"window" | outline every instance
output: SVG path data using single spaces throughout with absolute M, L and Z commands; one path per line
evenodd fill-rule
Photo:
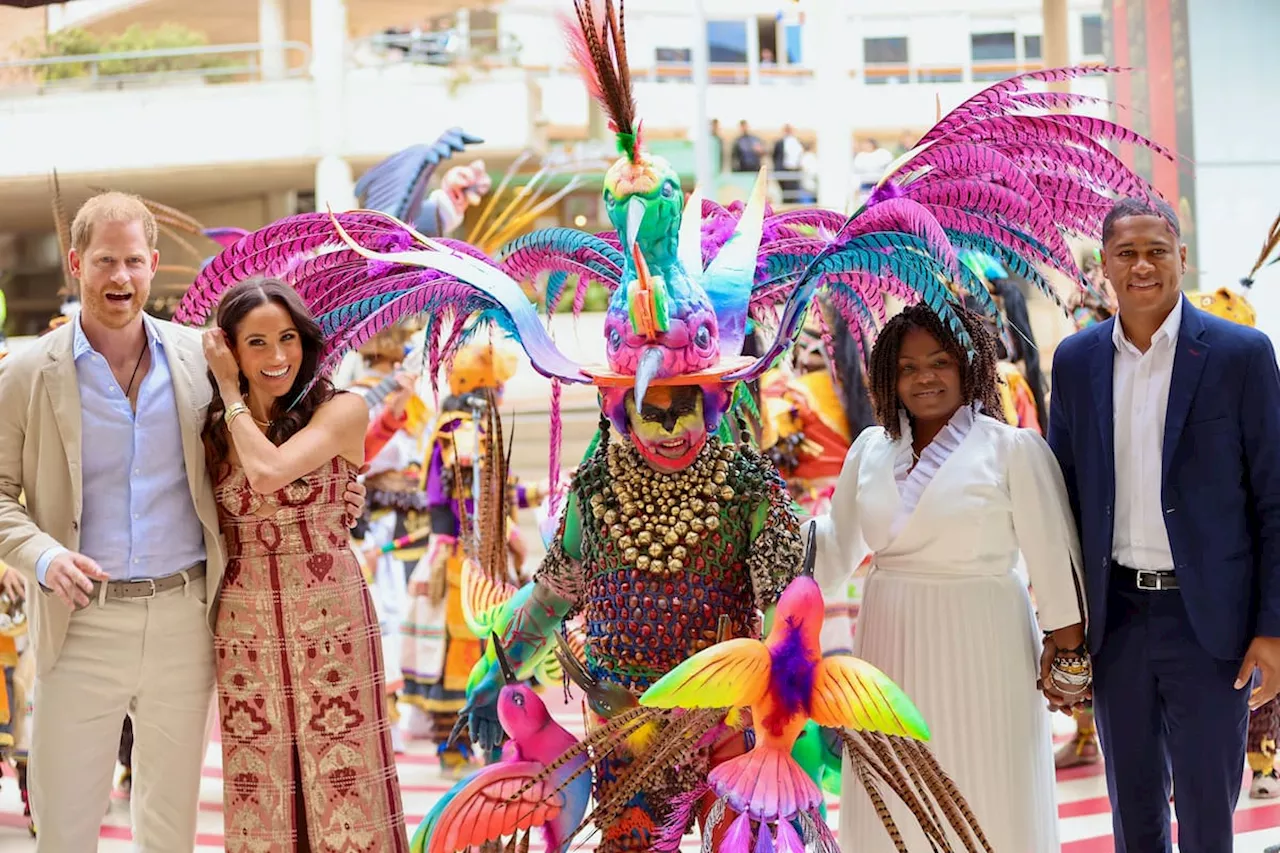
M 802 63 L 802 26 L 794 24 L 785 26 L 785 48 L 788 65 L 798 65 Z
M 655 59 L 658 64 L 691 64 L 691 48 L 683 48 L 658 47 L 655 50 Z
M 1028 60 L 1038 60 L 1043 58 L 1042 53 L 1042 37 L 1038 35 L 1023 36 L 1024 58 Z
M 903 37 L 864 38 L 864 62 L 869 65 L 876 64 L 908 64 L 908 39 Z
M 1103 40 L 1102 19 L 1101 15 L 1091 14 L 1081 16 L 1081 37 L 1082 53 L 1087 56 L 1100 56 L 1104 54 Z
M 971 57 L 974 62 L 991 61 L 1010 61 L 1016 59 L 1016 37 L 1014 32 L 1002 32 L 998 33 L 975 33 L 971 35 Z
M 707 37 L 709 61 L 713 63 L 747 64 L 747 25 L 746 21 L 708 21 L 707 26 Z

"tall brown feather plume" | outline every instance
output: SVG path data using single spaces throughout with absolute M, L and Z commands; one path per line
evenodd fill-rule
M 1246 280 L 1251 282 L 1256 274 L 1268 261 L 1269 256 L 1280 246 L 1280 214 L 1278 214 L 1269 231 L 1257 260 L 1246 277 Z
M 629 801 L 652 780 L 655 775 L 676 765 L 691 752 L 701 738 L 715 727 L 723 717 L 723 709 L 704 709 L 687 712 L 672 722 L 654 741 L 654 746 L 633 760 L 620 777 L 606 800 L 597 802 L 596 807 L 570 835 L 574 835 L 593 823 L 599 826 L 607 826 L 619 816 Z
M 71 247 L 70 219 L 67 214 L 60 188 L 60 184 L 56 169 L 52 173 L 50 181 L 52 211 L 61 255 L 61 266 L 64 282 L 59 294 L 65 297 L 78 294 L 78 282 L 72 274 L 69 264 L 69 251 Z
M 947 823 L 959 838 L 965 850 L 976 851 L 974 840 L 984 850 L 990 853 L 991 847 L 966 801 L 953 782 L 944 772 L 926 746 L 913 740 L 872 733 L 845 731 L 839 734 L 852 764 L 857 769 L 866 788 L 872 779 L 882 782 L 904 803 L 934 848 L 952 853 L 957 849 L 937 813 L 940 809 Z M 896 844 L 900 833 L 886 811 L 882 811 L 873 794 L 872 799 L 883 824 Z
M 841 736 L 851 760 L 863 765 L 892 791 L 907 807 L 935 849 L 949 849 L 945 832 L 932 813 L 920 800 L 911 782 L 895 757 L 884 750 L 883 745 L 865 733 L 853 734 L 845 730 Z M 896 831 L 896 826 L 890 832 Z
M 608 116 L 615 132 L 634 135 L 636 110 L 626 52 L 623 1 L 619 0 L 616 11 L 612 0 L 603 0 L 604 22 L 596 22 L 594 0 L 575 0 L 574 4 L 581 32 L 594 73 L 588 86 L 598 85 L 600 90 L 599 101 Z

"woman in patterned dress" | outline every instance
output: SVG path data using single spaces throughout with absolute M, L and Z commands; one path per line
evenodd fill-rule
M 256 853 L 408 853 L 407 837 L 390 736 L 378 623 L 360 567 L 349 547 L 343 490 L 361 468 L 368 411 L 360 396 L 336 392 L 327 380 L 315 377 L 323 343 L 321 331 L 291 287 L 274 280 L 253 280 L 233 287 L 221 298 L 216 327 L 205 334 L 204 349 L 216 391 L 204 435 L 229 557 L 214 633 L 223 759 L 226 850 Z

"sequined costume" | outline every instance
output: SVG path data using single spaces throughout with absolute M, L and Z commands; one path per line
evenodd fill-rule
M 687 657 L 714 644 L 720 617 L 728 617 L 730 637 L 761 637 L 759 614 L 771 608 L 800 564 L 798 526 L 786 488 L 767 459 L 749 448 L 722 444 L 713 437 L 686 470 L 666 475 L 649 470 L 632 444 L 604 440 L 581 465 L 571 487 L 572 497 L 562 531 L 536 574 L 536 581 L 573 606 L 566 618 L 580 611 L 585 619 L 587 669 L 594 678 L 622 686 L 637 696 Z M 740 732 L 730 732 L 715 750 L 710 746 L 678 769 L 669 767 L 630 799 L 612 823 L 602 826 L 601 851 L 649 851 L 671 802 L 703 780 L 712 763 L 742 752 L 746 745 Z M 596 764 L 596 800 L 607 801 L 633 759 L 623 751 Z

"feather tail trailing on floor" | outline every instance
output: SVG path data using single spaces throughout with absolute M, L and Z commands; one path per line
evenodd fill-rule
M 841 730 L 840 737 L 855 773 L 871 798 L 886 829 L 900 851 L 907 849 L 878 788 L 882 784 L 904 803 L 936 849 L 942 851 L 991 851 L 990 845 L 964 797 L 925 745 L 915 740 L 876 733 Z M 963 847 L 955 847 L 955 837 Z M 945 820 L 938 818 L 940 810 Z

